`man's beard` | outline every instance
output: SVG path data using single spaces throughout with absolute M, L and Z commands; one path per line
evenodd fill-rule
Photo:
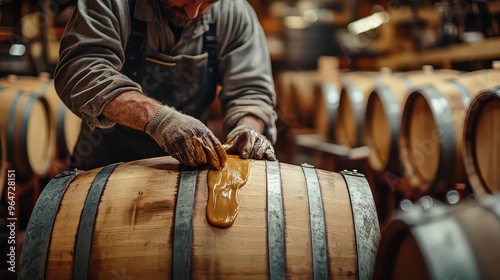
M 161 4 L 162 12 L 164 15 L 170 22 L 176 26 L 186 28 L 192 21 L 197 20 L 195 19 L 189 19 L 185 13 L 184 9 L 172 6 L 166 1 L 161 1 Z

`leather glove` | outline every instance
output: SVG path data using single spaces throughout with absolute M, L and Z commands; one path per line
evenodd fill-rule
M 239 154 L 241 158 L 246 159 L 264 159 L 273 161 L 276 160 L 276 155 L 272 143 L 263 135 L 247 126 L 242 125 L 234 128 L 227 136 L 228 140 L 223 146 L 227 153 L 232 154 Z
M 226 163 L 227 155 L 221 143 L 209 129 L 200 121 L 190 116 L 180 113 L 171 107 L 165 106 L 158 111 L 150 122 L 144 128 L 145 132 L 149 135 L 170 155 L 178 160 L 181 164 L 193 166 L 208 164 L 213 170 L 220 170 Z

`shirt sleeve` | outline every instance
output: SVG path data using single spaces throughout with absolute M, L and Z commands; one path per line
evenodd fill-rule
M 221 80 L 222 90 L 219 95 L 223 112 L 225 116 L 224 123 L 224 131 L 225 135 L 233 129 L 241 117 L 251 114 L 256 116 L 263 120 L 266 125 L 264 134 L 272 143 L 276 142 L 277 135 L 276 124 L 277 117 L 276 106 L 276 97 L 269 53 L 264 32 L 252 7 L 246 0 L 237 0 L 235 1 L 225 1 L 225 5 L 222 5 L 222 14 L 219 29 L 220 48 L 219 53 L 219 76 Z
M 101 115 L 104 108 L 115 96 L 127 91 L 141 91 L 141 87 L 120 72 L 125 60 L 125 48 L 130 28 L 128 1 L 100 0 L 79 0 L 65 30 L 60 47 L 60 58 L 56 67 L 54 76 L 55 88 L 62 101 L 92 129 L 97 127 L 104 128 L 112 127 L 115 123 Z

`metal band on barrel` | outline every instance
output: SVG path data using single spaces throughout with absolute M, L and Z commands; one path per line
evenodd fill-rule
M 481 199 L 480 204 L 481 206 L 495 214 L 500 220 L 500 194 L 494 194 Z
M 176 206 L 174 232 L 173 257 L 173 269 L 172 273 L 173 279 L 190 279 L 190 263 L 191 255 L 192 233 L 192 224 L 194 201 L 194 196 L 198 173 L 198 169 L 194 169 L 190 167 L 185 166 L 181 173 Z
M 286 275 L 285 249 L 284 228 L 283 205 L 280 166 L 278 161 L 266 161 L 267 185 L 268 225 L 268 242 L 269 264 L 270 269 L 269 274 L 271 280 L 280 279 L 285 279 Z
M 53 227 L 59 206 L 67 188 L 79 173 L 76 170 L 62 173 L 49 182 L 40 195 L 33 210 L 28 224 L 22 249 L 19 272 L 18 278 L 21 280 L 32 280 L 43 279 L 45 274 L 45 270 L 49 248 Z
M 465 233 L 454 217 L 449 217 L 444 219 L 427 224 L 424 226 L 417 226 L 412 228 L 412 233 L 420 247 L 420 250 L 428 266 L 432 279 L 481 279 L 481 275 L 478 268 L 473 251 L 470 247 Z
M 355 121 L 356 137 L 354 145 L 355 147 L 360 146 L 363 142 L 363 127 L 362 123 L 364 123 L 365 102 L 366 102 L 364 94 L 360 87 L 356 84 L 350 84 L 346 86 L 349 93 L 349 99 Z
M 16 138 L 15 136 L 16 122 L 15 120 L 16 116 L 16 112 L 20 99 L 24 92 L 24 91 L 20 90 L 16 95 L 13 100 L 11 105 L 13 109 L 10 110 L 8 118 L 8 122 L 7 126 L 6 135 L 7 146 L 11 148 L 7 149 L 8 154 L 8 158 L 12 161 L 15 166 L 18 166 L 19 163 L 16 163 L 16 159 L 15 154 L 16 150 L 15 148 L 16 144 L 14 142 Z M 26 146 L 27 144 L 26 142 L 22 143 L 23 142 L 19 141 L 21 146 L 22 145 Z
M 323 204 L 320 187 L 319 180 L 314 166 L 307 164 L 301 164 L 305 176 L 308 193 L 310 215 L 312 248 L 314 279 L 328 279 L 327 250 L 325 223 Z
M 73 279 L 89 279 L 88 274 L 88 269 L 90 257 L 91 246 L 97 212 L 102 193 L 110 175 L 119 164 L 113 164 L 105 167 L 98 173 L 93 182 L 88 193 L 82 212 L 78 229 L 75 247 L 73 273 Z
M 386 166 L 385 165 L 383 171 L 396 172 L 400 164 L 397 159 L 399 154 L 398 140 L 400 128 L 400 121 L 399 117 L 401 114 L 401 108 L 398 106 L 392 106 L 392 104 L 398 104 L 398 101 L 396 95 L 392 89 L 387 85 L 380 82 L 376 86 L 376 95 L 381 101 L 385 112 L 385 116 L 389 124 L 390 132 L 390 145 L 389 154 Z M 407 77 L 403 76 L 406 80 L 412 81 Z M 365 129 L 369 128 L 365 125 Z M 370 95 L 369 99 L 373 98 Z
M 322 85 L 322 91 L 324 94 L 324 99 L 326 103 L 327 111 L 327 120 L 329 124 L 327 134 L 330 137 L 335 137 L 334 132 L 335 134 L 334 128 L 337 123 L 338 115 L 338 110 L 340 99 L 340 94 L 339 85 L 335 83 L 326 83 Z
M 457 87 L 458 91 L 462 97 L 464 102 L 465 108 L 469 108 L 468 107 L 472 100 L 472 98 L 466 87 L 456 80 L 452 79 L 451 78 L 450 82 Z
M 28 100 L 25 106 L 22 114 L 21 125 L 20 133 L 19 138 L 20 143 L 26 147 L 20 150 L 25 152 L 26 153 L 22 153 L 22 161 L 25 162 L 29 162 L 28 153 L 28 140 L 27 138 L 28 126 L 32 109 L 35 103 L 38 99 L 34 96 L 29 94 L 28 99 Z M 48 124 L 50 128 L 50 118 Z M 48 137 L 50 138 L 50 129 Z M 43 151 L 47 153 L 47 150 Z M 29 171 L 34 173 L 32 170 Z M 46 113 L 50 114 L 50 112 Z M 46 115 L 49 116 L 51 115 Z M 50 155 L 45 155 L 48 156 Z
M 358 263 L 358 271 L 359 279 L 365 280 L 372 279 L 377 251 L 380 240 L 380 230 L 377 213 L 371 190 L 364 176 L 356 172 L 343 171 L 341 173 L 346 181 L 350 196 L 356 236 Z
M 421 93 L 431 108 L 438 132 L 439 138 L 439 164 L 436 176 L 436 180 L 430 183 L 429 189 L 436 193 L 443 193 L 449 189 L 451 178 L 453 178 L 447 174 L 454 174 L 455 167 L 452 163 L 456 163 L 456 150 L 457 145 L 455 137 L 454 138 L 456 128 L 455 127 L 453 115 L 446 98 L 442 92 L 434 86 L 429 86 L 426 90 L 422 90 Z M 442 140 L 446 138 L 446 142 Z

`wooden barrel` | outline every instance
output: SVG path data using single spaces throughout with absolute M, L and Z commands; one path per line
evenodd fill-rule
M 58 154 L 62 156 L 63 158 L 72 153 L 78 139 L 81 128 L 81 119 L 68 109 L 59 97 L 55 89 L 54 82 L 50 77 L 48 73 L 41 73 L 38 77 L 30 76 L 23 76 L 9 75 L 8 77 L 0 79 L 0 87 L 9 87 L 26 91 L 36 95 L 43 96 L 48 102 L 53 122 L 56 129 L 56 143 L 58 150 Z
M 467 73 L 451 79 L 436 81 L 431 85 L 425 86 L 411 93 L 406 101 L 402 116 L 400 139 L 400 156 L 410 188 L 416 193 L 423 194 L 432 193 L 441 195 L 458 183 L 466 183 L 466 177 L 463 159 L 463 129 L 468 106 L 472 98 L 481 91 L 498 85 L 500 80 L 500 70 L 490 69 Z
M 390 70 L 384 69 L 380 73 L 372 72 L 351 72 L 341 74 L 340 78 L 342 87 L 339 99 L 339 105 L 337 115 L 337 121 L 334 125 L 335 129 L 334 134 L 334 143 L 350 148 L 356 148 L 364 145 L 363 140 L 363 131 L 365 115 L 366 102 L 369 95 L 374 89 L 376 77 L 379 75 L 390 75 Z
M 314 118 L 314 129 L 317 134 L 321 135 L 324 140 L 329 141 L 333 141 L 334 137 L 334 127 L 337 121 L 337 114 L 338 110 L 341 87 L 339 68 L 339 62 L 337 57 L 329 57 L 327 56 L 318 58 L 318 70 L 320 79 L 315 86 L 315 105 L 313 110 Z
M 435 206 L 424 212 L 415 209 L 404 213 L 400 213 L 388 224 L 383 233 L 376 259 L 374 280 L 407 279 L 500 279 L 500 271 L 498 267 L 500 260 L 500 209 L 500 195 L 489 197 L 480 203 L 465 202 L 452 206 Z
M 46 100 L 20 90 L 8 87 L 0 87 L 0 126 L 5 136 L 7 151 L 7 160 L 16 171 L 17 177 L 27 177 L 34 176 L 42 178 L 48 175 L 55 155 L 55 130 L 51 123 L 51 119 L 50 110 Z
M 316 133 L 322 136 L 325 140 L 332 141 L 335 139 L 335 125 L 337 122 L 337 118 L 339 103 L 341 88 L 341 82 L 333 77 L 330 79 L 321 81 L 317 87 L 316 98 L 315 96 L 316 103 L 314 113 L 314 126 Z
M 364 131 L 363 135 L 365 145 L 370 148 L 370 152 L 368 161 L 372 169 L 380 173 L 387 172 L 395 173 L 400 173 L 400 167 L 398 141 L 401 119 L 401 112 L 407 97 L 413 88 L 424 86 L 426 84 L 431 84 L 435 81 L 448 78 L 457 77 L 461 72 L 453 70 L 435 70 L 430 66 L 424 66 L 421 71 L 411 71 L 403 73 L 396 73 L 392 75 L 381 75 L 376 79 L 374 89 L 370 94 L 367 101 L 366 107 Z
M 290 124 L 294 127 L 298 127 L 305 128 L 303 127 L 313 128 L 315 124 L 314 124 L 316 104 L 316 97 L 319 93 L 318 88 L 321 78 L 317 71 L 302 71 L 298 72 L 293 72 L 288 74 L 288 78 L 290 83 L 289 88 L 290 92 L 287 100 L 283 100 L 283 108 L 286 115 L 291 119 Z
M 467 112 L 464 133 L 464 154 L 465 167 L 469 183 L 478 197 L 482 197 L 489 194 L 500 192 L 500 175 L 498 174 L 500 163 L 500 86 L 478 94 L 473 100 L 470 105 Z
M 353 278 L 370 279 L 379 239 L 379 225 L 369 185 L 364 177 L 354 172 L 335 173 L 316 169 L 309 165 L 296 166 L 272 161 L 250 161 L 248 182 L 239 191 L 239 213 L 233 225 L 225 229 L 212 227 L 207 221 L 207 201 L 209 193 L 207 185 L 207 170 L 183 168 L 172 157 L 161 157 L 120 164 L 83 172 L 66 172 L 56 177 L 46 186 L 35 207 L 27 228 L 20 263 L 19 279 L 67 279 L 76 274 L 83 279 L 111 279 L 116 273 L 136 279 L 169 279 L 176 276 L 180 279 L 268 279 Z

